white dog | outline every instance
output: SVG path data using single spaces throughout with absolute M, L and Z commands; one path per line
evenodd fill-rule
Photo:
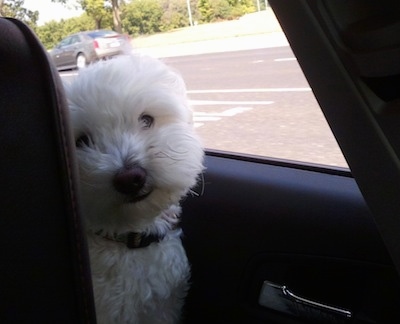
M 99 323 L 164 323 L 174 323 L 178 321 L 187 291 L 190 272 L 188 261 L 180 239 L 181 231 L 177 226 L 180 212 L 179 201 L 195 184 L 203 168 L 203 150 L 194 130 L 191 111 L 188 106 L 184 82 L 178 75 L 158 60 L 141 56 L 127 56 L 97 63 L 80 72 L 78 77 L 66 88 L 76 143 L 80 177 L 83 215 L 87 232 L 95 299 L 96 311 Z

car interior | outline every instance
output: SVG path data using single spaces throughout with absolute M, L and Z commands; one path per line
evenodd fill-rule
M 192 268 L 191 286 L 183 315 L 182 323 L 271 323 L 280 324 L 323 323 L 400 323 L 400 144 L 398 130 L 400 71 L 400 1 L 389 0 L 269 0 L 278 19 L 349 165 L 350 170 L 207 150 L 203 178 L 196 191 L 200 195 L 187 197 L 182 203 L 183 242 Z M 3 155 L 1 162 L 1 185 L 2 245 L 0 322 L 96 323 L 87 251 L 81 223 L 77 193 L 74 145 L 69 129 L 65 99 L 59 75 L 33 32 L 18 20 L 0 18 L 0 139 Z
M 95 319 L 87 250 L 82 230 L 76 191 L 76 171 L 74 165 L 74 142 L 70 134 L 66 112 L 66 102 L 57 70 L 50 63 L 46 52 L 30 29 L 19 21 L 12 19 L 0 18 L 0 136 L 2 156 L 1 163 L 1 200 L 2 229 L 1 242 L 2 246 L 0 319 L 2 323 L 30 323 L 34 322 L 49 323 L 94 323 Z

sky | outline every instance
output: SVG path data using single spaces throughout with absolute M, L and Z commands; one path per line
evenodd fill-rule
M 35 10 L 39 11 L 39 18 L 38 25 L 42 25 L 47 22 L 53 20 L 59 21 L 61 19 L 67 19 L 73 17 L 78 16 L 82 14 L 82 10 L 77 10 L 73 8 L 74 0 L 68 0 L 68 5 L 63 5 L 58 3 L 54 3 L 50 0 L 24 0 L 24 7 L 30 10 L 36 11 Z

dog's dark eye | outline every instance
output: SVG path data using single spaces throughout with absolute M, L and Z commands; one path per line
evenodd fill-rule
M 146 129 L 151 127 L 152 126 L 154 122 L 154 118 L 152 116 L 148 115 L 142 115 L 139 119 L 140 125 L 141 123 L 142 128 Z
M 75 144 L 77 148 L 81 148 L 85 146 L 89 146 L 92 142 L 90 136 L 86 134 L 83 134 L 77 138 Z

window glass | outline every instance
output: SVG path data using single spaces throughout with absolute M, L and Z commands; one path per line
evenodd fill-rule
M 270 7 L 265 10 L 245 15 L 239 19 L 208 24 L 200 24 L 166 33 L 133 38 L 134 51 L 158 57 L 180 72 L 185 79 L 194 113 L 195 126 L 206 148 L 246 154 L 347 168 L 347 164 L 292 51 Z M 76 72 L 67 71 L 60 74 L 65 78 L 73 77 Z
M 204 142 L 206 148 L 284 159 L 342 167 L 347 167 L 346 162 L 296 59 L 271 9 L 246 15 L 238 20 L 195 26 L 168 35 L 157 35 L 135 40 L 135 44 L 139 51 L 163 58 L 166 63 L 176 68 L 183 76 L 186 81 L 194 113 L 195 125 Z
M 80 41 L 80 39 L 78 35 L 74 35 L 76 36 L 72 36 L 71 39 L 70 45 L 72 45 L 76 43 L 79 43 Z
M 322 164 L 337 166 L 346 166 L 344 159 L 318 104 L 289 46 L 212 54 L 182 58 L 171 58 L 166 61 L 181 71 L 187 83 L 189 96 L 194 112 L 195 125 L 207 148 Z
M 60 42 L 60 47 L 63 47 L 69 45 L 71 41 L 71 37 L 68 37 L 64 39 Z
M 104 37 L 108 36 L 117 35 L 117 33 L 113 31 L 107 30 L 98 30 L 100 31 L 95 31 L 87 33 L 87 35 L 91 37 L 91 38 Z

